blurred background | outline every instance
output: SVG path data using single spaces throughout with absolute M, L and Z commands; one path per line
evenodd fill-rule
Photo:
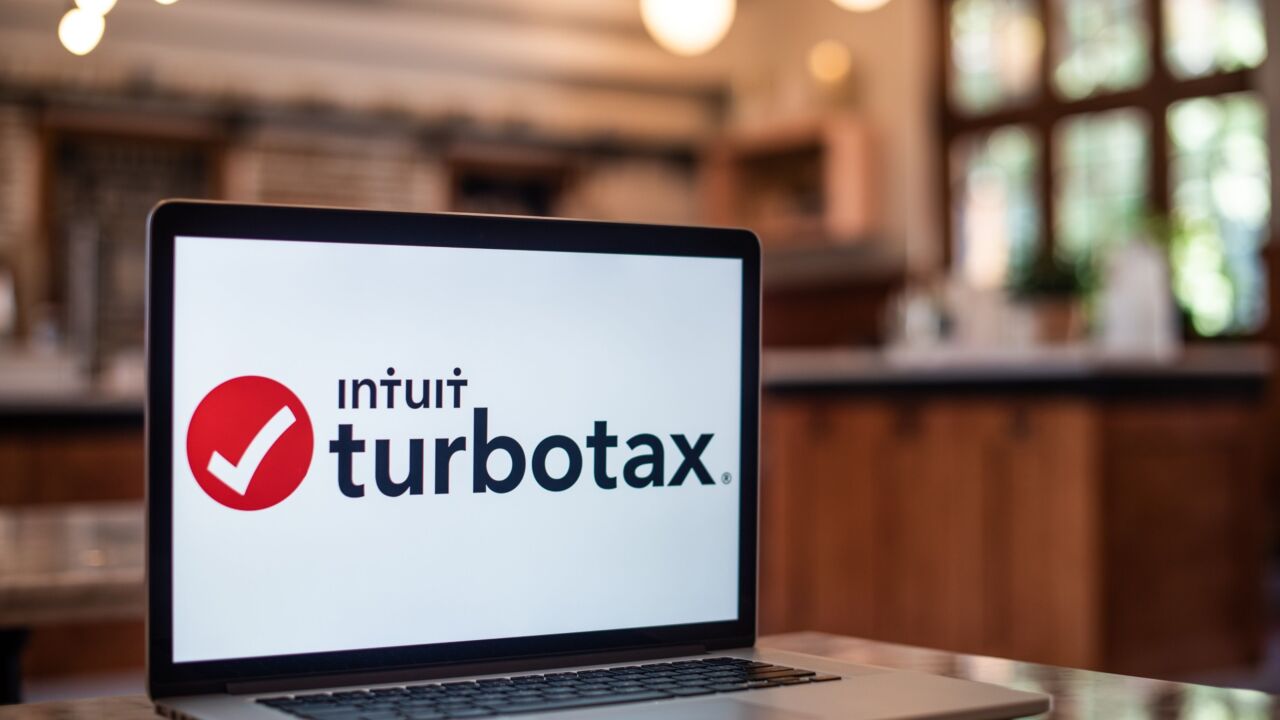
M 1280 691 L 1280 394 L 1273 390 L 1277 253 L 1272 174 L 1280 152 L 1280 8 L 1266 0 L 81 0 L 0 0 L 0 698 L 39 699 L 142 691 L 142 582 L 144 225 L 149 207 L 166 197 L 749 226 L 763 239 L 765 285 L 761 632 L 813 629 L 1024 660 Z

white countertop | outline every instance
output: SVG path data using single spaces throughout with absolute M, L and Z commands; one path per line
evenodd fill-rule
M 943 348 L 886 351 L 865 349 L 765 350 L 761 376 L 766 387 L 813 385 L 874 384 L 1002 383 L 1144 379 L 1264 380 L 1272 370 L 1272 353 L 1261 344 L 1205 344 L 1185 347 L 1177 357 L 1167 360 L 1107 355 L 1087 346 L 1040 347 L 1012 350 Z

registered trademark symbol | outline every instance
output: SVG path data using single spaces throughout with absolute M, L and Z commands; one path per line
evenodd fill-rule
M 730 472 L 726 472 L 721 475 L 721 480 L 723 484 L 729 484 L 732 480 L 732 476 Z

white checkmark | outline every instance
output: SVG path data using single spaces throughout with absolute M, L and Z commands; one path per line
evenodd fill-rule
M 284 406 L 261 428 L 246 448 L 238 464 L 233 464 L 216 451 L 211 454 L 207 469 L 211 474 L 238 494 L 244 496 L 253 477 L 266 454 L 286 431 L 296 422 L 296 418 L 288 406 Z

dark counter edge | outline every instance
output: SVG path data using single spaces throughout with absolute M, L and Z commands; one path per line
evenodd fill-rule
M 1256 376 L 1212 377 L 1191 374 L 1186 376 L 1164 375 L 1158 377 L 1138 375 L 1129 376 L 1113 375 L 1086 377 L 978 379 L 933 378 L 913 379 L 878 378 L 860 381 L 824 379 L 804 380 L 789 379 L 768 381 L 764 386 L 765 398 L 807 395 L 853 395 L 897 397 L 949 396 L 953 397 L 1030 396 L 1081 396 L 1104 400 L 1133 398 L 1175 400 L 1224 396 L 1261 399 L 1266 390 L 1268 379 Z
M 72 396 L 52 398 L 8 397 L 0 396 L 0 429 L 33 431 L 75 428 L 140 430 L 144 421 L 143 401 L 133 398 L 76 397 Z
M 766 353 L 763 385 L 766 395 L 815 394 L 992 396 L 1041 395 L 1087 396 L 1099 399 L 1137 397 L 1147 399 L 1225 396 L 1261 397 L 1267 390 L 1273 370 L 1272 355 L 1268 347 L 1244 346 L 1188 349 L 1178 360 L 1163 363 L 1112 361 L 1063 362 L 943 366 L 902 366 L 870 359 L 866 353 L 794 351 Z

